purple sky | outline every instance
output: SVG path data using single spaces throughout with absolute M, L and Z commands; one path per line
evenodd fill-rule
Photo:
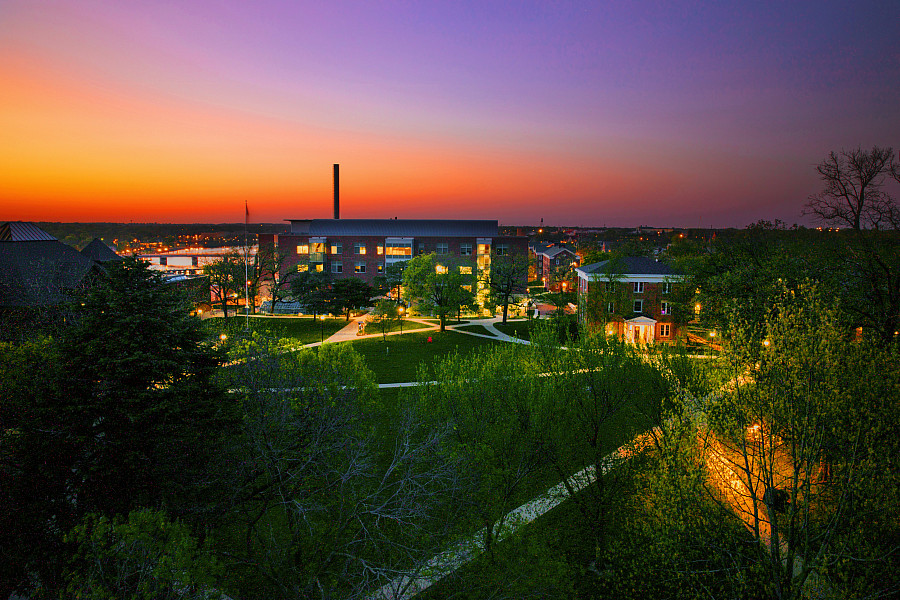
M 0 200 L 6 208 L 0 218 L 37 220 L 232 221 L 242 219 L 244 198 L 250 199 L 253 221 L 330 216 L 331 163 L 341 162 L 343 217 L 399 217 L 497 218 L 503 223 L 610 225 L 744 226 L 759 219 L 799 222 L 806 197 L 821 188 L 813 168 L 833 149 L 894 145 L 900 131 L 900 16 L 896 2 L 534 3 L 434 2 L 161 2 L 66 0 L 44 2 L 11 0 L 0 4 L 0 91 L 0 135 Z

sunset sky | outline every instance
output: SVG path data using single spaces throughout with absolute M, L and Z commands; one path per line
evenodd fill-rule
M 341 216 L 347 218 L 491 218 L 506 224 L 546 223 L 564 225 L 743 227 L 760 219 L 812 224 L 799 215 L 806 198 L 821 188 L 814 168 L 832 149 L 900 145 L 900 15 L 896 1 L 672 2 L 508 2 L 370 2 L 131 0 L 0 0 L 0 220 L 207 222 L 242 222 L 246 198 L 253 222 L 331 217 L 332 163 L 341 163 Z

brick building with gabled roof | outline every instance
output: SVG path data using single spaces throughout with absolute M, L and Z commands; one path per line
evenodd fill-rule
M 631 343 L 672 342 L 677 338 L 680 324 L 676 319 L 676 301 L 673 293 L 683 280 L 683 276 L 664 263 L 655 259 L 643 257 L 624 257 L 578 267 L 579 319 L 589 326 L 604 324 L 606 335 L 616 335 Z

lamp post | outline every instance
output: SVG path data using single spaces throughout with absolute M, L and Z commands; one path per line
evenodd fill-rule
M 325 315 L 323 314 L 324 315 L 320 315 L 320 338 L 321 343 L 324 344 L 324 325 Z
M 398 309 L 400 324 L 400 332 L 402 336 L 403 328 L 403 317 L 404 307 L 399 305 Z

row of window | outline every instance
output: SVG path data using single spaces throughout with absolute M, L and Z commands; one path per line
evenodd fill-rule
M 642 313 L 644 309 L 644 299 L 638 299 L 633 301 L 633 313 Z M 663 301 L 661 304 L 660 315 L 668 315 L 672 314 L 672 307 L 671 303 Z M 612 302 L 608 302 L 607 311 L 610 315 L 615 312 L 615 304 Z
M 646 282 L 633 282 L 633 293 L 639 294 L 644 292 L 644 287 Z M 661 294 L 667 294 L 671 293 L 671 282 L 661 282 Z M 608 292 L 614 291 L 617 284 L 616 282 L 604 282 L 604 290 Z M 581 281 L 584 282 L 583 278 Z
M 320 263 L 315 265 L 310 265 L 306 263 L 302 263 L 297 266 L 298 272 L 306 272 L 313 266 L 316 271 L 320 272 L 324 272 L 324 264 Z M 339 262 L 332 262 L 330 270 L 332 274 L 343 274 L 343 263 Z M 367 272 L 367 266 L 365 262 L 356 262 L 354 265 L 354 273 L 363 274 Z M 380 263 L 376 265 L 376 273 L 384 273 L 384 263 Z
M 412 257 L 412 248 L 410 244 L 402 242 L 388 242 L 385 246 L 377 245 L 375 249 L 377 255 L 385 255 L 395 257 Z M 297 254 L 325 254 L 325 243 L 310 243 L 297 245 Z M 471 256 L 473 251 L 473 243 L 460 243 L 459 254 L 463 256 Z M 368 250 L 366 243 L 357 241 L 354 245 L 354 255 L 366 255 Z M 436 255 L 449 255 L 449 243 L 436 243 L 435 247 Z M 507 244 L 496 244 L 494 248 L 494 254 L 500 256 L 509 254 L 509 248 Z M 339 242 L 330 244 L 330 255 L 343 255 L 343 244 Z M 490 244 L 478 244 L 478 251 L 480 255 L 490 253 Z M 418 253 L 422 255 L 425 251 L 425 244 L 421 242 L 418 246 Z
M 334 274 L 343 274 L 343 262 L 331 262 L 330 272 Z M 354 262 L 354 273 L 363 274 L 367 272 L 367 264 L 364 262 Z M 459 266 L 459 273 L 465 275 L 472 275 L 472 266 Z M 310 264 L 303 263 L 298 265 L 298 272 L 304 272 L 309 270 Z M 383 262 L 376 265 L 376 273 L 383 273 L 385 266 Z M 447 273 L 447 267 L 439 265 L 436 268 L 438 273 Z M 324 271 L 324 264 L 314 264 L 315 270 L 320 272 Z

